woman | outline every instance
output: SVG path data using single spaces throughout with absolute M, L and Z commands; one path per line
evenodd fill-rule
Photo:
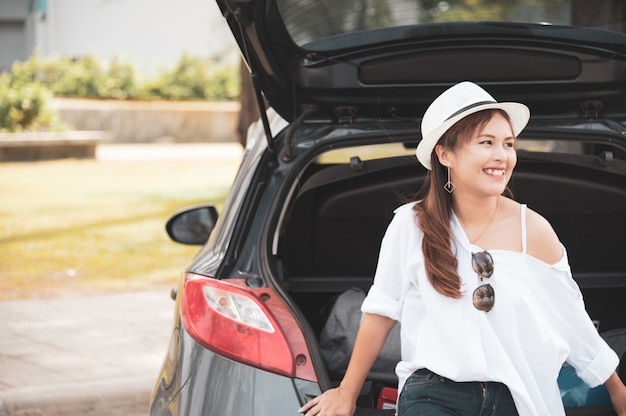
M 400 393 L 397 410 L 399 415 L 563 415 L 564 411 L 557 383 L 559 369 L 566 360 L 575 367 L 579 376 L 591 386 L 605 383 L 614 407 L 620 416 L 626 415 L 626 388 L 615 372 L 619 362 L 617 356 L 600 337 L 584 308 L 579 289 L 572 279 L 565 250 L 549 223 L 543 217 L 508 197 L 507 183 L 516 164 L 516 137 L 529 121 L 529 109 L 520 103 L 497 103 L 485 90 L 470 82 L 462 82 L 445 91 L 428 108 L 422 120 L 422 139 L 417 148 L 417 158 L 430 172 L 430 180 L 423 199 L 398 208 L 383 240 L 374 282 L 362 306 L 364 314 L 348 368 L 340 385 L 313 399 L 299 410 L 307 416 L 351 416 L 362 385 L 395 322 L 401 322 L 401 361 L 396 367 Z

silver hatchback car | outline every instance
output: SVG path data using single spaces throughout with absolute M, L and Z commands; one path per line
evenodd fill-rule
M 216 0 L 249 68 L 262 119 L 250 129 L 243 161 L 222 212 L 207 204 L 174 214 L 166 226 L 173 241 L 202 247 L 186 267 L 177 290 L 175 320 L 170 346 L 151 398 L 150 415 L 295 415 L 308 399 L 335 385 L 342 378 L 358 320 L 359 297 L 372 283 L 380 242 L 395 208 L 419 189 L 427 173 L 414 158 L 422 113 L 437 94 L 461 80 L 473 80 L 502 101 L 520 101 L 530 106 L 532 118 L 519 139 L 518 162 L 511 186 L 515 197 L 548 218 L 568 250 L 573 275 L 584 294 L 588 312 L 607 341 L 622 356 L 626 351 L 626 238 L 626 4 L 621 0 L 341 0 Z M 396 347 L 391 339 L 364 385 L 356 415 L 394 414 Z M 587 389 L 565 365 L 559 380 L 568 415 L 614 415 L 603 388 Z

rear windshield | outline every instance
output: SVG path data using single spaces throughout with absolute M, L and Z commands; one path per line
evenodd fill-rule
M 365 45 L 402 40 L 442 38 L 453 36 L 519 36 L 607 45 L 623 45 L 626 41 L 626 1 L 622 0 L 375 0 L 276 0 L 279 12 L 292 39 L 298 46 L 313 51 L 324 51 L 352 48 Z
M 588 140 L 584 141 L 575 138 L 562 140 L 554 139 L 527 139 L 523 137 L 518 139 L 517 148 L 519 152 L 542 154 L 564 154 L 593 156 L 598 158 L 607 157 L 613 160 L 626 161 L 626 151 L 616 143 L 611 143 Z M 317 158 L 316 163 L 321 164 L 349 164 L 352 158 L 357 157 L 362 161 L 372 160 L 393 157 L 404 156 L 415 158 L 415 147 L 406 146 L 402 143 L 387 143 L 385 144 L 371 145 L 334 149 L 324 153 Z

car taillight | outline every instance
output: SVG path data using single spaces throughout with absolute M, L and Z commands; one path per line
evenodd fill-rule
M 196 341 L 208 349 L 236 361 L 284 375 L 313 381 L 317 380 L 303 335 L 293 316 L 271 288 L 250 288 L 245 284 L 245 280 L 234 280 L 224 281 L 188 273 L 185 280 L 181 307 L 182 319 L 187 330 Z

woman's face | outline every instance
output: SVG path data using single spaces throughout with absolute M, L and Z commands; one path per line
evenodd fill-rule
M 489 122 L 482 127 L 479 127 L 469 139 L 458 146 L 453 150 L 444 151 L 439 157 L 444 166 L 449 163 L 451 179 L 455 186 L 455 192 L 475 191 L 488 196 L 500 195 L 505 189 L 517 161 L 517 157 L 515 147 L 516 139 L 509 121 L 502 114 L 495 112 Z M 442 155 L 446 160 L 442 160 Z

